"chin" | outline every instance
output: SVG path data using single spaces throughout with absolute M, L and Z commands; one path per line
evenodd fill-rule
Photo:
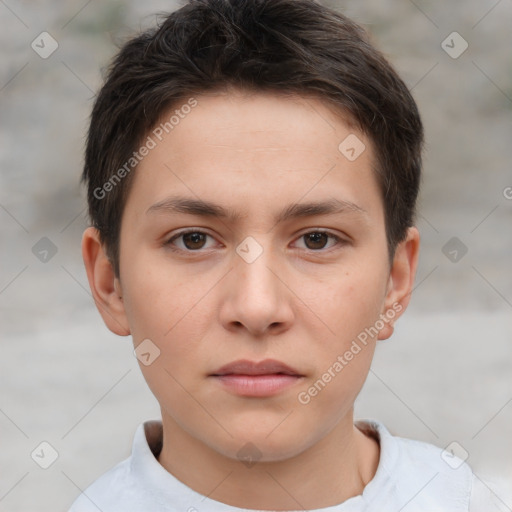
M 244 462 L 246 461 L 249 468 L 251 461 L 258 462 L 277 462 L 287 460 L 298 455 L 307 449 L 310 445 L 314 444 L 314 440 L 305 439 L 303 435 L 298 435 L 303 429 L 291 428 L 287 429 L 279 427 L 269 435 L 270 429 L 259 429 L 254 424 L 236 429 L 229 429 L 234 438 L 227 441 L 225 437 L 217 443 L 214 441 L 209 443 L 212 448 L 226 457 Z M 283 429 L 278 432 L 279 428 Z

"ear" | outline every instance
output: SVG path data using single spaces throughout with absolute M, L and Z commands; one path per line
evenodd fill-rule
M 379 332 L 378 339 L 381 340 L 387 339 L 392 335 L 394 322 L 403 314 L 409 303 L 414 283 L 419 254 L 420 238 L 419 232 L 416 227 L 409 227 L 405 240 L 398 244 L 394 256 L 389 278 L 387 291 L 382 312 L 389 319 L 384 328 Z
M 103 246 L 100 241 L 99 233 L 96 228 L 90 227 L 84 231 L 82 239 L 82 254 L 92 295 L 96 305 L 107 327 L 113 332 L 121 336 L 126 336 L 130 334 L 130 331 L 123 300 L 121 285 L 119 279 L 115 277 L 114 271 L 111 263 L 107 256 Z

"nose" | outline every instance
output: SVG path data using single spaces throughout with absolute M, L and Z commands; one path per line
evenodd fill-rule
M 220 312 L 220 318 L 221 322 L 227 330 L 234 331 L 246 329 L 252 336 L 257 337 L 284 332 L 291 326 L 294 314 L 292 304 L 294 295 L 286 283 L 283 266 L 271 251 L 263 248 L 261 243 L 258 248 L 254 243 L 244 247 L 242 243 L 233 259 L 233 268 L 227 276 L 228 281 Z M 248 250 L 244 254 L 244 248 Z

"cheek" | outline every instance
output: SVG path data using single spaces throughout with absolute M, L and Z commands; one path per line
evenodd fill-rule
M 350 411 L 367 377 L 374 351 L 374 344 L 372 343 L 364 347 L 347 362 L 345 352 L 341 352 L 329 360 L 329 364 L 325 365 L 313 379 L 304 388 L 299 390 L 297 397 L 297 408 L 301 411 L 306 423 L 303 428 L 318 431 L 320 424 L 325 434 L 338 424 Z M 341 355 L 341 362 L 336 358 Z
M 160 261 L 152 263 L 133 260 L 132 272 L 127 268 L 126 274 L 130 276 L 127 281 L 126 294 L 128 299 L 125 305 L 135 346 L 143 340 L 149 339 L 157 346 L 160 353 L 154 364 L 141 368 L 149 384 L 169 380 L 169 375 L 165 370 L 179 378 L 185 368 L 197 367 L 198 359 L 197 355 L 211 323 L 211 304 L 208 300 L 207 293 L 218 279 L 208 278 L 203 279 L 187 275 L 179 269 L 167 266 Z M 145 268 L 142 272 L 136 270 L 141 268 Z
M 142 340 L 149 339 L 157 346 L 158 356 L 150 365 L 139 364 L 145 380 L 160 404 L 173 404 L 181 414 L 186 416 L 190 400 L 189 393 L 196 393 L 199 379 L 191 379 L 189 375 L 202 370 L 198 353 L 207 328 L 208 316 L 204 308 L 207 301 L 200 301 L 207 291 L 191 286 L 174 275 L 157 272 L 145 272 L 130 281 L 130 301 L 127 306 L 134 343 L 136 347 Z
M 371 270 L 363 269 L 341 270 L 337 276 L 333 276 L 322 284 L 315 282 L 310 282 L 308 288 L 303 290 L 304 296 L 309 297 L 308 303 L 325 323 L 338 343 L 343 345 L 359 334 L 365 328 L 373 324 L 380 314 L 380 310 L 385 297 L 385 287 L 387 280 L 384 272 L 377 271 L 375 267 Z
M 146 337 L 164 340 L 179 326 L 180 322 L 201 298 L 201 287 L 198 282 L 185 279 L 181 270 L 166 263 L 165 259 L 149 252 L 145 253 L 141 251 L 140 255 L 134 252 L 130 264 L 126 266 L 123 287 L 128 299 L 125 303 L 126 311 L 129 319 L 133 337 L 136 342 Z
M 365 281 L 347 274 L 343 285 L 331 286 L 325 289 L 315 306 L 321 318 L 329 328 L 329 336 L 312 338 L 315 372 L 300 390 L 297 399 L 299 408 L 309 412 L 309 417 L 322 422 L 326 431 L 344 416 L 352 406 L 364 383 L 369 371 L 375 348 L 375 337 L 369 331 L 379 317 L 380 311 L 379 306 L 383 297 L 380 284 L 376 285 L 374 280 Z

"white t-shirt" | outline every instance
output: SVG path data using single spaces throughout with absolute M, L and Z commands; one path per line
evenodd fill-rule
M 392 436 L 382 424 L 376 421 L 361 421 L 357 423 L 359 429 L 377 439 L 380 445 L 380 459 L 375 476 L 365 487 L 362 494 L 351 498 L 340 504 L 319 509 L 311 512 L 496 512 L 502 510 L 485 484 L 474 476 L 469 466 L 456 457 L 450 457 L 441 449 L 428 443 Z M 162 445 L 162 421 L 152 420 L 139 425 L 134 438 L 131 456 L 108 471 L 86 488 L 74 502 L 69 512 L 243 512 L 256 509 L 243 509 L 212 500 L 195 491 L 176 478 L 161 465 L 156 458 Z

